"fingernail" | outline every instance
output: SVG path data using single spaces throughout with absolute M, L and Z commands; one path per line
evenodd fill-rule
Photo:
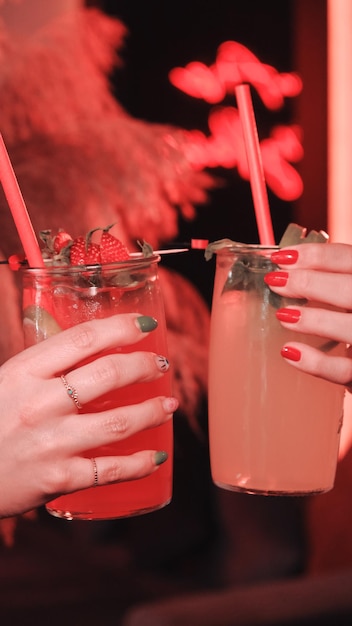
M 157 451 L 154 456 L 155 464 L 156 465 L 158 466 L 164 463 L 168 458 L 168 453 L 165 451 Z
M 178 407 L 179 403 L 177 399 L 173 397 L 168 397 L 163 399 L 163 407 L 166 413 L 174 413 Z
M 301 312 L 297 309 L 285 308 L 281 308 L 276 311 L 276 316 L 279 321 L 290 323 L 296 323 L 300 320 L 301 314 Z
M 297 362 L 300 361 L 301 357 L 301 352 L 297 349 L 293 347 L 289 346 L 284 346 L 281 350 L 281 355 L 285 358 L 289 360 Z
M 290 265 L 295 264 L 298 258 L 298 251 L 296 250 L 291 250 L 285 249 L 287 250 L 279 250 L 271 254 L 271 261 L 277 264 L 285 264 Z
M 139 316 L 136 320 L 136 322 L 139 328 L 142 332 L 149 332 L 155 329 L 158 325 L 157 320 L 149 316 Z
M 167 358 L 163 356 L 159 355 L 157 355 L 156 358 L 156 362 L 158 367 L 162 372 L 166 372 L 169 368 L 169 362 Z
M 277 272 L 270 272 L 264 276 L 264 280 L 267 285 L 275 287 L 283 287 L 286 285 L 288 278 L 288 274 L 289 273 L 285 272 L 275 271 Z

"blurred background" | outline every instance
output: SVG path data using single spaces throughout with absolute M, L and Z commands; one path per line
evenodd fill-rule
M 254 104 L 260 140 L 268 137 L 273 126 L 284 124 L 299 124 L 303 131 L 304 158 L 294 165 L 304 181 L 304 192 L 293 201 L 281 200 L 269 189 L 269 198 L 275 234 L 278 241 L 289 221 L 296 221 L 310 229 L 327 229 L 327 97 L 326 1 L 322 0 L 286 0 L 280 3 L 251 0 L 247 2 L 230 1 L 208 2 L 182 0 L 175 5 L 167 6 L 160 0 L 153 0 L 139 6 L 137 10 L 134 2 L 87 2 L 124 21 L 129 32 L 123 53 L 124 67 L 112 76 L 114 92 L 119 100 L 133 116 L 151 122 L 173 124 L 189 130 L 196 129 L 208 133 L 208 117 L 212 106 L 200 99 L 190 97 L 173 86 L 168 78 L 170 70 L 197 60 L 209 66 L 214 63 L 218 47 L 227 40 L 242 43 L 264 63 L 272 66 L 279 72 L 297 72 L 302 79 L 304 88 L 298 97 L 285 99 L 284 105 L 278 109 L 269 111 L 253 89 Z M 213 190 L 206 205 L 198 208 L 195 220 L 180 220 L 179 241 L 198 237 L 213 240 L 228 237 L 238 241 L 257 242 L 258 238 L 250 187 L 239 175 L 236 167 L 213 172 L 225 182 L 220 189 Z M 191 264 L 187 258 L 175 258 L 170 262 L 184 265 L 184 269 L 209 300 L 209 281 L 204 281 L 203 264 L 198 255 L 193 255 Z M 222 104 L 237 105 L 229 94 Z
M 188 151 L 198 137 L 208 145 L 219 112 L 237 107 L 232 89 L 210 101 L 174 84 L 172 71 L 197 61 L 208 69 L 214 67 L 223 42 L 237 42 L 255 56 L 261 69 L 271 67 L 259 89 L 251 88 L 260 139 L 267 148 L 268 198 L 277 242 L 292 220 L 311 230 L 329 229 L 328 146 L 328 3 L 324 0 L 180 0 L 176 2 L 121 0 L 21 0 L 0 2 L 1 33 L 0 44 L 1 71 L 0 125 L 35 229 L 66 227 L 75 235 L 116 220 L 123 240 L 132 247 L 138 237 L 148 239 L 157 247 L 199 239 L 216 240 L 224 237 L 256 244 L 258 237 L 250 186 L 241 163 L 240 141 L 230 161 L 209 159 L 196 167 Z M 164 257 L 162 269 L 175 389 L 182 402 L 175 420 L 175 478 L 173 503 L 164 510 L 135 519 L 90 523 L 58 521 L 41 509 L 29 517 L 2 522 L 3 543 L 0 547 L 0 618 L 3 624 L 99 624 L 128 626 L 284 624 L 351 624 L 352 541 L 351 536 L 351 463 L 348 445 L 339 465 L 335 490 L 317 498 L 263 498 L 225 492 L 211 485 L 207 443 L 207 344 L 214 264 L 205 262 L 202 250 Z M 0 342 L 1 361 L 22 347 L 17 280 L 2 267 L 3 281 L 10 295 L 0 312 L 2 326 L 9 330 Z M 0 199 L 1 252 L 5 258 L 20 248 L 3 195 Z M 270 106 L 270 94 L 283 76 L 297 76 L 302 87 Z M 277 128 L 295 130 L 280 144 Z

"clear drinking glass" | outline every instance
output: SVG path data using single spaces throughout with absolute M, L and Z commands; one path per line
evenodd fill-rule
M 284 329 L 274 315 L 277 308 L 294 304 L 294 300 L 284 299 L 273 293 L 264 282 L 264 275 L 275 268 L 269 258 L 276 248 L 248 245 L 228 246 L 216 251 L 216 268 L 211 319 L 209 390 L 209 430 L 211 465 L 213 480 L 220 487 L 230 490 L 271 495 L 299 495 L 323 492 L 333 488 L 342 422 L 344 391 L 342 387 L 301 372 L 285 362 L 280 354 L 281 347 L 290 340 L 305 342 L 335 354 L 343 354 L 347 346 L 316 337 L 300 334 Z M 308 303 L 300 301 L 301 306 Z
M 150 351 L 167 356 L 166 328 L 163 302 L 158 277 L 158 266 L 159 256 L 139 257 L 132 260 L 112 264 L 79 268 L 67 266 L 23 270 L 23 302 L 25 342 L 27 346 L 46 339 L 49 335 L 87 320 L 108 317 L 120 313 L 136 312 L 156 318 L 159 326 L 138 344 L 138 350 Z M 157 471 L 148 477 L 123 483 L 96 487 L 55 498 L 46 507 L 52 515 L 68 519 L 102 519 L 123 517 L 142 514 L 161 508 L 170 502 L 172 495 L 172 465 L 173 441 L 172 420 L 165 424 L 141 432 L 119 443 L 86 451 L 85 455 L 89 458 L 101 455 L 128 455 L 138 450 L 151 449 L 167 451 L 169 458 Z M 107 408 L 135 404 L 158 395 L 170 396 L 170 374 L 166 373 L 162 378 L 150 382 L 135 384 L 111 392 L 84 406 L 84 412 L 96 412 Z M 136 350 L 135 346 L 115 349 L 119 352 L 130 352 Z

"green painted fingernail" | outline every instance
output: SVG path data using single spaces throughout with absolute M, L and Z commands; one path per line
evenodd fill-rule
M 157 451 L 155 454 L 155 464 L 158 466 L 164 463 L 168 458 L 168 453 L 165 451 Z
M 136 321 L 139 327 L 142 332 L 149 332 L 155 329 L 158 325 L 157 320 L 149 316 L 139 316 Z

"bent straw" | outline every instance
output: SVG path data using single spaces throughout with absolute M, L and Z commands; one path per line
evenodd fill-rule
M 247 156 L 253 200 L 260 243 L 263 245 L 274 246 L 275 242 L 265 181 L 257 129 L 249 86 L 247 85 L 239 85 L 235 89 L 239 113 Z
M 1 134 L 0 135 L 0 180 L 16 226 L 28 263 L 30 267 L 43 267 L 44 265 L 41 252 L 20 189 L 14 172 L 12 167 L 8 153 Z

